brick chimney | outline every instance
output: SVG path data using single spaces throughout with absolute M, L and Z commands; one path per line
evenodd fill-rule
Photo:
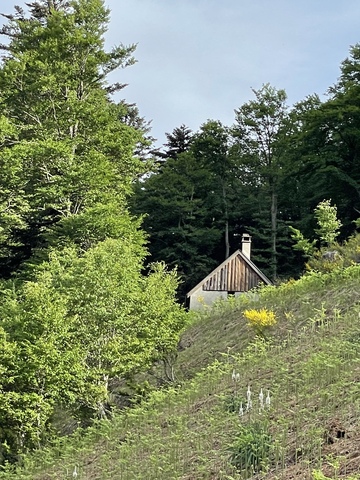
M 244 233 L 242 236 L 242 252 L 246 257 L 250 259 L 251 253 L 251 236 L 248 234 Z

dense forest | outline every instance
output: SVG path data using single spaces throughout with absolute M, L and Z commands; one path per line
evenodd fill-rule
M 317 95 L 311 95 L 290 108 L 285 91 L 265 83 L 259 90 L 253 90 L 254 99 L 235 109 L 234 125 L 226 126 L 215 120 L 207 120 L 195 133 L 183 125 L 166 134 L 168 141 L 160 153 L 156 170 L 149 176 L 138 181 L 131 202 L 135 214 L 145 214 L 144 227 L 149 235 L 149 249 L 154 260 L 164 260 L 169 266 L 177 265 L 183 280 L 180 290 L 182 296 L 239 246 L 242 233 L 247 232 L 253 236 L 253 257 L 256 264 L 274 281 L 299 275 L 303 270 L 304 258 L 293 249 L 290 226 L 299 229 L 310 238 L 314 238 L 314 209 L 323 199 L 329 199 L 336 205 L 343 224 L 341 238 L 347 238 L 355 229 L 354 222 L 360 211 L 360 120 L 359 87 L 360 45 L 351 48 L 349 57 L 342 63 L 340 77 L 335 85 L 329 88 L 326 102 L 321 102 Z
M 168 141 L 161 150 L 154 147 L 147 120 L 143 119 L 135 106 L 118 99 L 124 84 L 107 82 L 110 72 L 133 64 L 135 47 L 120 45 L 107 52 L 103 41 L 110 15 L 102 0 L 38 0 L 5 16 L 0 73 L 0 298 L 0 462 L 16 460 L 20 453 L 39 446 L 56 434 L 55 417 L 62 411 L 80 425 L 110 415 L 110 400 L 119 395 L 119 384 L 145 369 L 174 349 L 188 318 L 180 303 L 186 291 L 238 247 L 241 232 L 252 234 L 255 262 L 274 280 L 299 275 L 305 259 L 294 249 L 289 226 L 299 229 L 310 239 L 314 228 L 314 207 L 325 198 L 337 205 L 344 239 L 355 229 L 353 222 L 360 212 L 360 45 L 355 45 L 341 67 L 340 76 L 323 103 L 316 94 L 291 107 L 287 105 L 285 91 L 266 84 L 253 92 L 254 99 L 236 108 L 234 124 L 226 127 L 216 120 L 208 120 L 194 133 L 183 124 L 167 134 Z

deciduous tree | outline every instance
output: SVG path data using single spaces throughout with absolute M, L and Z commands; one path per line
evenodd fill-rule
M 2 31 L 10 37 L 0 69 L 1 92 L 0 105 L 11 125 L 17 125 L 11 137 L 7 136 L 1 145 L 0 156 L 5 172 L 11 171 L 11 193 L 7 187 L 8 177 L 2 176 L 2 204 L 11 205 L 14 218 L 11 226 L 7 221 L 7 212 L 1 211 L 0 223 L 6 226 L 7 235 L 3 242 L 2 274 L 11 274 L 24 260 L 48 246 L 48 234 L 59 227 L 66 229 L 76 215 L 85 215 L 110 201 L 120 216 L 124 214 L 126 196 L 131 190 L 131 181 L 144 170 L 141 161 L 132 153 L 142 138 L 142 131 L 124 122 L 124 106 L 113 103 L 109 95 L 123 85 L 107 85 L 107 76 L 112 70 L 133 64 L 134 47 L 115 46 L 110 53 L 104 50 L 104 37 L 109 13 L 101 0 L 66 1 L 50 2 L 41 1 L 31 4 L 29 18 L 20 8 Z M 80 238 L 76 238 L 76 232 L 72 228 L 73 240 L 86 245 L 86 232 L 80 231 Z M 13 192 L 17 190 L 23 193 L 13 198 Z
M 242 178 L 256 188 L 260 188 L 268 199 L 268 208 L 270 224 L 270 243 L 272 274 L 273 279 L 277 278 L 278 248 L 278 204 L 279 184 L 282 173 L 284 158 L 284 146 L 283 141 L 285 124 L 287 116 L 286 94 L 284 90 L 278 90 L 266 83 L 258 90 L 252 89 L 256 100 L 249 101 L 236 110 L 235 123 L 233 128 L 234 144 L 233 151 L 238 155 L 239 174 Z

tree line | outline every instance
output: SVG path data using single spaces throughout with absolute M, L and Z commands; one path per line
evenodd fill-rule
M 354 220 L 360 216 L 360 88 L 359 83 L 360 45 L 354 45 L 340 67 L 340 76 L 335 85 L 329 88 L 326 100 L 321 101 L 318 95 L 314 94 L 289 107 L 285 90 L 265 84 L 258 90 L 253 89 L 253 99 L 235 109 L 234 125 L 227 126 L 216 120 L 207 120 L 195 133 L 183 125 L 166 134 L 168 141 L 159 152 L 156 167 L 151 175 L 138 181 L 131 201 L 133 213 L 145 214 L 144 227 L 149 235 L 149 249 L 153 259 L 161 259 L 171 266 L 177 265 L 183 280 L 180 290 L 181 297 L 240 245 L 241 234 L 247 232 L 253 236 L 253 260 L 274 281 L 302 274 L 305 258 L 294 249 L 291 227 L 301 230 L 308 238 L 314 238 L 314 208 L 326 198 L 336 205 L 343 224 L 340 238 L 347 238 L 354 230 Z

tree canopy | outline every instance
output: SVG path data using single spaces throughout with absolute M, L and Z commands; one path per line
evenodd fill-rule
M 135 46 L 118 46 L 107 52 L 103 47 L 109 12 L 101 0 L 40 1 L 29 3 L 27 12 L 17 7 L 1 31 L 8 39 L 0 67 L 0 103 L 2 115 L 0 119 L 0 261 L 1 269 L 0 370 L 2 374 L 0 382 L 0 453 L 2 460 L 13 460 L 20 453 L 43 443 L 52 430 L 52 417 L 56 408 L 64 408 L 77 418 L 106 415 L 106 405 L 115 379 L 129 378 L 175 348 L 186 320 L 184 310 L 174 301 L 178 280 L 176 271 L 168 271 L 163 264 L 153 264 L 145 276 L 143 270 L 146 256 L 145 239 L 139 220 L 128 212 L 128 200 L 134 181 L 145 172 L 146 166 L 139 147 L 148 145 L 147 126 L 134 106 L 122 101 L 116 103 L 111 95 L 124 86 L 108 84 L 108 75 L 116 69 L 132 65 Z

